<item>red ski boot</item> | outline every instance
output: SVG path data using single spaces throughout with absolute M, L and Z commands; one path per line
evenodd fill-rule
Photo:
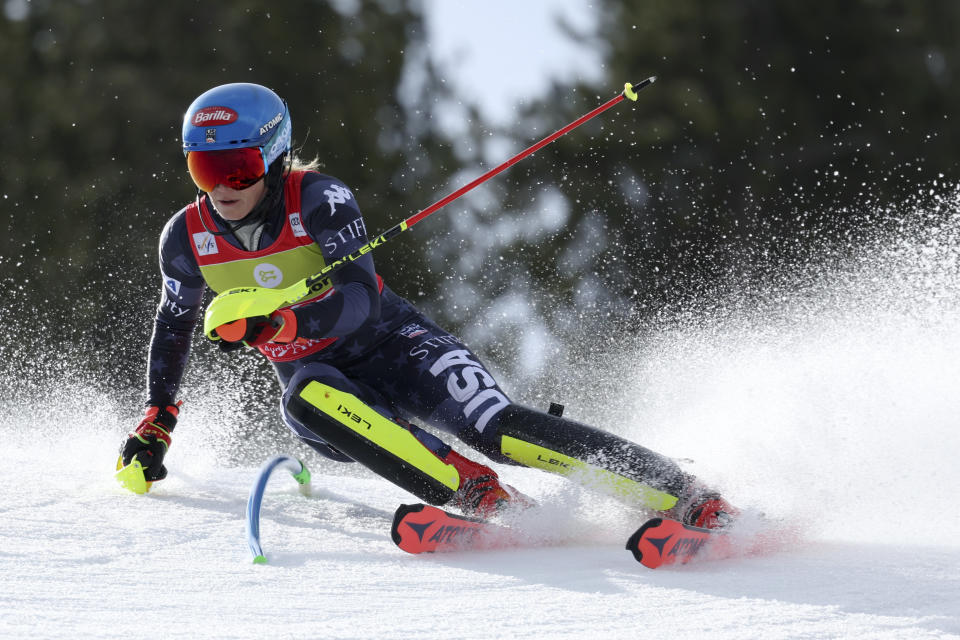
M 740 512 L 717 494 L 708 494 L 701 497 L 687 509 L 684 519 L 685 524 L 708 529 L 717 529 L 726 527 L 734 521 Z
M 449 504 L 456 507 L 467 515 L 488 518 L 496 515 L 511 507 L 517 506 L 527 508 L 535 505 L 534 501 L 510 486 L 499 481 L 497 473 L 490 468 L 477 462 L 470 460 L 452 450 L 443 460 L 456 468 L 460 475 L 460 485 L 454 497 Z
M 719 493 L 696 487 L 691 492 L 693 497 L 679 503 L 672 509 L 665 513 L 666 516 L 691 526 L 709 529 L 720 529 L 729 525 L 740 515 L 740 511 L 721 497 Z

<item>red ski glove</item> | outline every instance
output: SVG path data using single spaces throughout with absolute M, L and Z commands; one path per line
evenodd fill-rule
M 157 406 L 148 406 L 144 417 L 133 433 L 128 434 L 128 438 L 121 446 L 121 459 L 123 467 L 129 465 L 135 456 L 143 467 L 144 477 L 148 482 L 158 481 L 166 477 L 168 471 L 163 464 L 164 456 L 171 443 L 170 433 L 175 427 L 182 401 L 164 408 Z
M 269 317 L 261 316 L 246 318 L 218 326 L 215 330 L 216 334 L 226 343 L 243 343 L 251 347 L 256 347 L 270 342 L 289 343 L 297 339 L 297 321 L 294 312 L 290 309 L 282 309 L 273 312 Z

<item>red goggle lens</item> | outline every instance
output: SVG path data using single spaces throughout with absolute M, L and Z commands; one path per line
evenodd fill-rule
M 187 154 L 187 164 L 190 175 L 198 187 L 205 192 L 211 192 L 219 183 L 232 189 L 243 190 L 253 185 L 265 175 L 266 169 L 262 155 L 258 148 L 240 148 L 214 151 L 192 151 Z

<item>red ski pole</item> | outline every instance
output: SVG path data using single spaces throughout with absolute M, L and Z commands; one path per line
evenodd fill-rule
M 413 226 L 428 216 L 550 143 L 627 98 L 633 101 L 637 101 L 637 92 L 656 81 L 656 77 L 652 76 L 636 84 L 626 83 L 623 92 L 568 124 L 453 192 L 374 238 L 356 251 L 326 266 L 316 274 L 307 279 L 307 286 L 312 289 L 314 281 L 321 279 L 344 263 L 355 260 L 371 250 Z
M 402 222 L 393 229 L 403 226 L 397 233 L 408 228 L 496 175 L 550 143 L 627 98 L 637 101 L 637 92 L 655 81 L 656 77 L 651 77 L 635 85 L 626 82 L 624 91 L 620 94 L 570 123 L 526 149 L 462 187 Z M 331 269 L 333 265 L 328 265 L 327 269 Z M 343 259 L 349 259 L 349 255 Z

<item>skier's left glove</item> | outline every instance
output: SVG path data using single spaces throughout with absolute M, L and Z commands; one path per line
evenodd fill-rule
M 147 407 L 145 415 L 133 433 L 129 434 L 127 440 L 120 446 L 121 465 L 126 468 L 135 456 L 142 466 L 145 480 L 149 482 L 159 481 L 166 477 L 168 471 L 162 462 L 171 442 L 170 433 L 176 425 L 181 401 L 165 407 L 153 406 Z
M 297 320 L 293 311 L 289 309 L 282 309 L 273 312 L 270 316 L 260 316 L 245 318 L 219 326 L 214 330 L 223 342 L 236 344 L 241 343 L 251 347 L 256 347 L 271 342 L 286 343 L 293 342 L 297 337 Z

